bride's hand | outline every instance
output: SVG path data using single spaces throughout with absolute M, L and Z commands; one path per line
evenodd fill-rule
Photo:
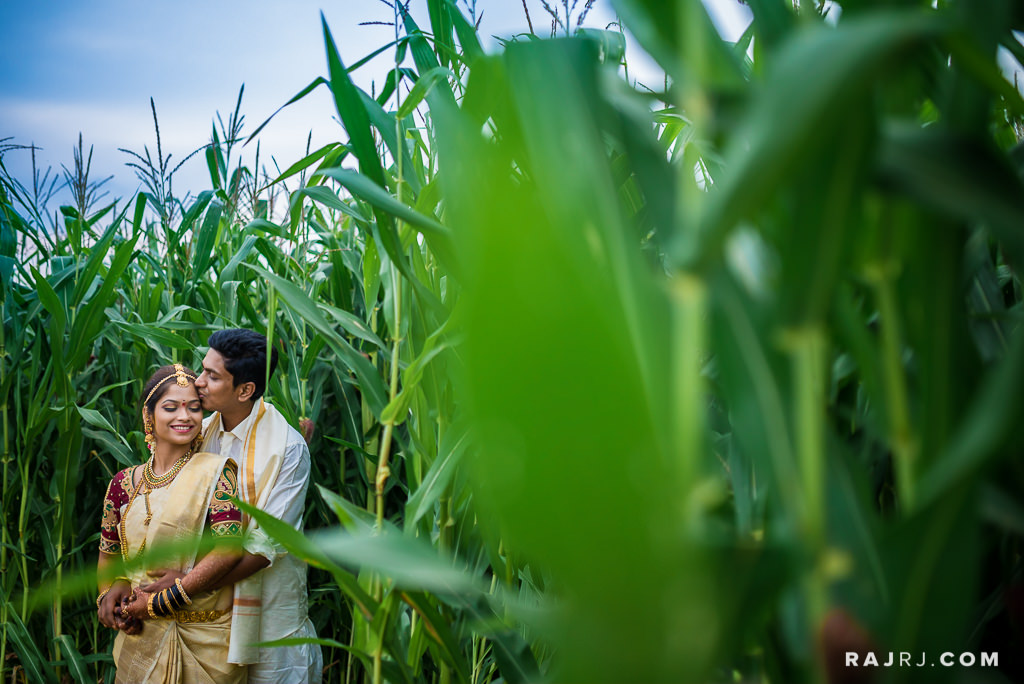
M 166 569 L 159 569 L 147 571 L 147 576 L 155 580 L 148 584 L 141 585 L 140 589 L 146 592 L 153 593 L 169 588 L 175 584 L 175 579 L 180 579 L 185 577 L 185 573 L 176 570 Z
M 128 623 L 133 619 L 139 622 L 149 619 L 148 604 L 149 598 L 153 594 L 138 590 L 132 596 L 126 597 L 121 607 L 119 616 Z M 126 627 L 125 631 L 131 633 L 136 632 L 130 632 Z

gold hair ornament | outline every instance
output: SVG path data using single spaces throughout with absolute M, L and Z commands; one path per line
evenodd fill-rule
M 173 366 L 175 370 L 173 374 L 168 375 L 159 381 L 153 388 L 143 403 L 144 407 L 150 400 L 158 389 L 169 379 L 175 378 L 178 386 L 185 387 L 189 386 L 189 380 L 195 381 L 196 377 L 186 372 L 182 364 L 176 362 Z

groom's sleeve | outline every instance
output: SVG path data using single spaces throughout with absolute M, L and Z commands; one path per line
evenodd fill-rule
M 310 471 L 310 455 L 305 442 L 300 438 L 289 441 L 276 479 L 272 487 L 265 511 L 301 531 Z M 272 565 L 275 559 L 285 554 L 286 550 L 268 537 L 260 527 L 254 527 L 246 536 L 243 546 L 244 550 L 251 554 L 264 556 Z

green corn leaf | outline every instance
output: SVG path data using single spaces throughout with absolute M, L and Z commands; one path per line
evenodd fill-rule
M 382 339 L 373 332 L 366 324 L 363 320 L 345 310 L 326 304 L 321 304 L 321 308 L 332 317 L 350 334 L 373 344 L 382 350 L 386 350 L 387 346 Z
M 613 0 L 612 4 L 624 24 L 665 71 L 686 88 L 700 88 L 713 91 L 736 91 L 744 86 L 741 69 L 730 48 L 720 37 L 703 4 L 698 0 L 683 0 L 679 2 L 663 3 L 658 0 Z
M 212 259 L 212 254 L 216 244 L 220 228 L 223 206 L 218 202 L 212 202 L 210 205 L 196 238 L 193 242 L 192 279 L 193 287 L 205 276 Z
M 317 162 L 323 159 L 328 159 L 342 147 L 337 143 L 329 143 L 299 160 L 291 165 L 278 176 L 268 183 L 267 187 L 272 187 L 308 168 Z
M 64 305 L 47 279 L 42 276 L 33 266 L 32 271 L 35 279 L 37 296 L 44 308 L 50 315 L 50 338 L 51 345 L 61 345 L 53 347 L 56 355 L 63 356 L 57 351 L 63 346 L 63 338 L 67 325 L 67 314 Z
M 446 336 L 449 325 L 447 322 L 443 327 L 430 336 L 425 343 L 419 355 L 407 366 L 402 375 L 402 388 L 398 395 L 391 401 L 382 413 L 381 418 L 383 423 L 401 424 L 405 419 L 408 408 L 413 399 L 418 388 L 426 368 L 431 361 L 451 347 L 452 343 Z
M 933 15 L 894 11 L 877 12 L 869 17 L 852 19 L 835 29 L 823 27 L 806 31 L 788 44 L 778 56 L 773 73 L 750 108 L 740 135 L 735 136 L 732 146 L 726 153 L 727 174 L 716 182 L 702 215 L 700 232 L 679 237 L 673 256 L 677 265 L 686 267 L 720 257 L 719 247 L 728 231 L 743 217 L 751 216 L 792 173 L 795 165 L 811 150 L 831 141 L 831 129 L 843 121 L 842 113 L 861 100 L 866 89 L 874 85 L 879 77 L 891 68 L 894 60 L 927 49 L 927 39 L 942 35 L 946 25 Z M 814 71 L 807 72 L 806 64 L 816 64 Z
M 114 434 L 105 429 L 95 430 L 88 428 L 83 428 L 83 434 L 104 447 L 114 458 L 121 467 L 126 467 L 138 464 L 139 460 L 134 451 L 118 433 L 115 439 Z
M 879 154 L 879 172 L 886 183 L 899 189 L 920 202 L 944 214 L 955 216 L 966 222 L 983 221 L 1000 239 L 1013 256 L 1014 263 L 1024 263 L 1024 184 L 1005 158 L 980 141 L 932 127 L 921 129 L 907 125 L 893 125 L 884 130 L 883 144 Z
M 453 25 L 449 13 L 449 6 L 446 0 L 428 0 L 427 5 L 435 51 L 443 64 L 447 64 L 455 52 L 455 48 L 453 40 Z
M 368 221 L 367 217 L 351 206 L 339 198 L 337 194 L 329 188 L 322 186 L 308 186 L 293 194 L 291 201 L 294 203 L 303 196 L 307 196 L 324 205 L 330 208 L 338 210 L 364 224 Z M 327 172 L 318 172 L 313 176 L 315 178 L 325 174 Z
M 321 496 L 334 512 L 343 527 L 353 532 L 366 533 L 372 531 L 376 524 L 375 516 L 366 510 L 353 505 L 342 497 L 317 483 L 317 488 Z
M 115 429 L 99 411 L 92 409 L 81 407 L 76 407 L 79 414 L 87 423 L 103 430 L 107 430 L 112 434 L 118 434 Z M 124 442 L 126 446 L 128 442 Z M 123 437 L 120 438 L 124 441 Z
M 1024 336 L 1018 329 L 1004 359 L 989 371 L 966 415 L 962 418 L 950 440 L 947 450 L 920 479 L 918 503 L 923 509 L 980 469 L 1010 436 L 1014 427 L 1021 421 L 1020 404 L 1013 399 L 1024 374 Z
M 321 85 L 329 85 L 328 81 L 322 77 L 317 77 L 308 85 L 301 90 L 287 102 L 279 108 L 250 134 L 246 141 L 247 144 L 256 138 L 258 134 L 263 130 L 278 113 L 290 105 L 302 99 L 311 92 Z
M 448 623 L 442 616 L 438 610 L 431 605 L 427 595 L 416 592 L 402 592 L 401 597 L 429 625 L 429 632 L 440 646 L 445 658 L 454 668 L 460 679 L 464 681 L 470 681 L 469 666 Z
M 320 545 L 296 530 L 290 525 L 244 501 L 233 499 L 242 512 L 248 515 L 276 542 L 297 558 L 315 567 L 328 570 L 338 583 L 340 588 L 355 602 L 363 614 L 369 619 L 378 611 L 378 603 L 362 590 L 355 578 L 348 572 L 340 567 L 324 553 Z
M 448 68 L 439 66 L 420 75 L 412 89 L 403 101 L 396 115 L 399 120 L 404 119 L 413 113 L 439 81 L 450 78 L 455 80 L 455 74 Z
M 222 283 L 226 283 L 233 280 L 238 267 L 248 256 L 251 252 L 256 243 L 258 236 L 249 234 L 245 236 L 243 243 L 236 249 L 231 258 L 218 275 L 218 281 Z
M 176 333 L 170 331 L 159 325 L 153 324 L 140 324 L 120 322 L 113 324 L 120 330 L 159 351 L 159 347 L 154 346 L 157 344 L 164 345 L 172 349 L 185 350 L 191 350 L 194 346 L 191 342 Z
M 58 680 L 54 671 L 45 657 L 40 651 L 20 618 L 16 609 L 9 602 L 6 607 L 6 613 L 7 617 L 6 630 L 7 635 L 19 656 L 19 661 L 29 678 L 29 681 L 50 684 L 56 684 Z
M 86 662 L 76 646 L 74 641 L 70 635 L 64 634 L 57 638 L 58 643 L 61 651 L 64 656 L 64 661 L 71 675 L 78 684 L 89 684 L 91 679 Z
M 625 56 L 626 44 L 624 36 L 620 31 L 592 29 L 578 29 L 575 35 L 593 41 L 599 46 L 599 55 L 602 62 L 618 65 L 622 62 Z
M 469 61 L 485 55 L 475 28 L 466 18 L 453 0 L 446 0 L 448 5 L 448 11 L 462 50 Z
M 286 304 L 296 311 L 302 318 L 324 336 L 325 341 L 355 374 L 374 414 L 379 416 L 386 403 L 386 390 L 378 372 L 366 358 L 346 341 L 325 318 L 315 302 L 294 284 L 258 266 L 246 263 L 246 266 L 264 277 L 281 295 Z
M 406 506 L 405 526 L 407 530 L 415 529 L 416 523 L 435 505 L 451 482 L 465 452 L 469 439 L 467 433 L 450 428 L 446 433 L 438 454 L 417 490 L 410 496 Z
M 185 212 L 178 230 L 179 238 L 183 236 L 186 231 L 190 230 L 212 201 L 215 194 L 211 191 L 204 191 L 199 194 L 194 202 Z
M 253 644 L 253 648 L 269 648 L 308 645 L 317 645 L 330 648 L 336 648 L 348 651 L 352 649 L 348 646 L 336 641 L 332 639 L 291 637 L 268 641 L 260 642 Z
M 405 141 L 407 130 L 403 122 L 400 133 L 396 131 L 396 117 L 385 111 L 379 102 L 365 93 L 360 92 L 371 123 L 377 130 L 393 158 L 397 158 L 399 153 L 399 135 L 402 141 L 403 178 L 411 192 L 415 195 L 420 191 L 421 181 L 412 160 L 411 152 L 409 143 Z M 325 163 L 321 167 L 325 169 L 333 166 L 340 166 L 340 164 L 329 165 Z
M 403 5 L 399 7 L 416 68 L 420 75 L 425 74 L 440 66 L 436 55 L 431 48 L 424 35 Z M 433 108 L 442 104 L 449 104 L 454 102 L 454 96 L 449 84 L 445 81 L 441 86 L 428 93 L 428 100 Z
M 390 194 L 364 175 L 347 169 L 336 169 L 319 170 L 315 176 L 329 177 L 337 181 L 355 195 L 360 198 L 419 229 L 423 233 L 447 239 L 450 235 L 449 230 L 435 219 L 420 214 L 407 205 L 400 202 Z
M 325 19 L 321 13 L 322 27 L 327 54 L 330 77 L 329 85 L 334 99 L 337 111 L 349 136 L 350 143 L 360 164 L 360 171 L 368 177 L 372 182 L 381 187 L 385 186 L 384 176 L 371 133 L 369 118 L 358 89 L 353 84 L 341 60 Z
M 516 630 L 507 628 L 497 617 L 492 606 L 483 596 L 469 597 L 441 597 L 447 602 L 472 618 L 482 627 L 478 628 L 486 634 L 493 644 L 495 657 L 504 681 L 514 684 L 524 684 L 537 681 L 540 676 L 540 669 L 530 646 Z
M 100 316 L 111 300 L 122 274 L 131 262 L 138 233 L 131 238 L 120 243 L 116 248 L 102 285 L 80 312 L 72 328 L 71 336 L 79 343 L 71 360 L 71 366 L 80 367 L 90 351 L 89 343 L 95 337 L 102 322 Z
M 428 591 L 437 594 L 476 594 L 482 591 L 478 581 L 454 564 L 438 556 L 437 551 L 418 539 L 397 533 L 383 534 L 354 534 L 340 530 L 327 530 L 310 533 L 310 538 L 324 554 L 342 564 L 370 569 L 394 580 L 396 585 L 405 589 Z
M 124 215 L 127 210 L 127 205 L 124 212 L 112 222 L 100 239 L 90 250 L 90 254 L 80 275 L 72 297 L 72 301 L 76 307 L 80 306 L 86 294 L 92 286 L 95 278 L 100 269 L 123 219 Z

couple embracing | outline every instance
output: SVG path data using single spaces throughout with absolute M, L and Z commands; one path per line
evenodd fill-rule
M 307 614 L 306 567 L 273 541 L 233 503 L 232 498 L 246 501 L 301 530 L 311 459 L 303 438 L 263 396 L 267 377 L 267 338 L 251 330 L 238 329 L 214 332 L 199 375 L 179 364 L 158 369 L 142 390 L 142 416 L 150 458 L 145 464 L 120 470 L 111 480 L 104 500 L 100 542 L 98 615 L 101 624 L 118 630 L 113 652 L 118 684 L 143 682 L 220 684 L 320 682 L 323 660 L 317 644 L 259 648 L 254 644 L 285 638 L 316 638 Z M 278 352 L 272 349 L 269 368 L 273 374 Z M 204 420 L 203 409 L 214 412 Z

